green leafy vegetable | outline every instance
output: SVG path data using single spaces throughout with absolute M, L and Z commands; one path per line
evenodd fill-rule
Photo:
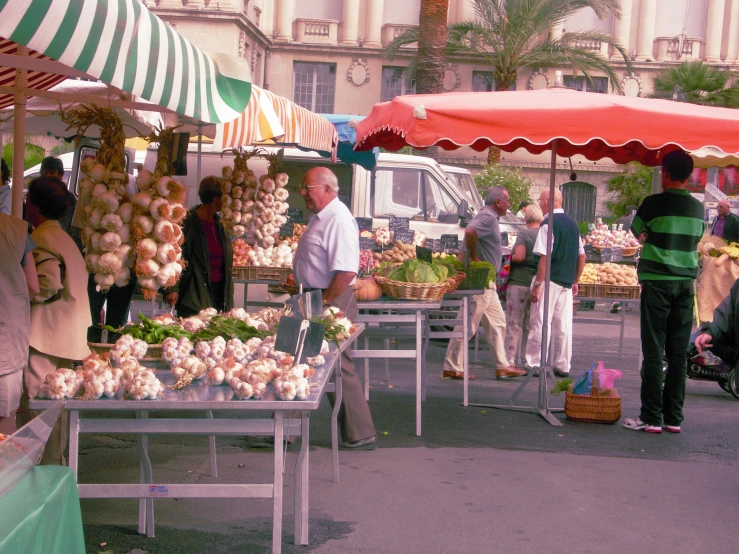
M 207 327 L 199 330 L 191 336 L 193 341 L 209 341 L 218 336 L 220 336 L 227 340 L 233 338 L 237 338 L 245 342 L 251 338 L 255 337 L 264 338 L 268 333 L 260 331 L 254 327 L 248 325 L 243 321 L 222 316 L 214 316 L 210 321 Z

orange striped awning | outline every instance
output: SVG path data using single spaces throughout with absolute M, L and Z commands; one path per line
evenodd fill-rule
M 28 88 L 43 90 L 47 90 L 65 80 L 66 76 L 34 71 L 28 71 L 27 75 L 28 83 Z M 13 86 L 15 78 L 16 69 L 4 66 L 0 66 L 0 86 Z M 17 43 L 6 39 L 0 38 L 0 54 L 15 55 L 17 52 Z M 14 98 L 12 94 L 0 94 L 0 109 L 6 108 L 12 106 Z M 28 56 L 32 58 L 49 60 L 51 59 L 33 50 L 29 49 Z
M 236 120 L 218 125 L 214 144 L 214 148 L 225 149 L 263 143 L 270 141 L 281 143 L 296 144 L 306 148 L 330 153 L 335 156 L 338 140 L 336 128 L 328 119 L 299 106 L 287 99 L 252 85 L 252 95 L 245 111 Z

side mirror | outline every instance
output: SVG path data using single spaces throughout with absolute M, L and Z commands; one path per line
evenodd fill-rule
M 469 208 L 468 201 L 464 199 L 462 199 L 459 205 L 457 214 L 459 219 L 459 223 L 460 227 L 465 228 L 467 225 L 467 219 L 470 214 Z

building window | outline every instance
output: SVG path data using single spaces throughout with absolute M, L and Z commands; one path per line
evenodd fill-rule
M 575 90 L 580 91 L 602 93 L 607 93 L 608 82 L 608 78 L 604 77 L 592 77 L 592 84 L 586 77 L 580 77 L 564 76 L 564 83 L 565 87 Z
M 336 65 L 323 63 L 294 62 L 294 102 L 303 107 L 317 113 L 326 113 L 330 114 L 334 112 L 334 104 L 336 84 Z
M 490 92 L 495 91 L 495 85 L 492 72 L 487 72 L 473 71 L 472 76 L 472 92 Z
M 398 67 L 383 67 L 382 72 L 381 95 L 381 102 L 390 101 L 396 96 L 408 94 L 415 94 L 416 84 L 414 79 L 409 85 L 406 76 L 406 68 Z
M 248 17 L 248 14 L 249 0 L 244 0 L 243 3 L 243 14 Z M 208 4 L 208 2 L 206 2 L 206 7 Z
M 254 7 L 254 24 L 258 27 L 260 27 L 261 21 L 261 13 L 262 13 L 260 9 L 256 7 Z
M 566 214 L 579 223 L 580 222 L 592 222 L 595 218 L 595 209 L 597 192 L 595 186 L 582 182 L 571 182 L 563 184 L 561 188 L 563 197 L 563 208 Z

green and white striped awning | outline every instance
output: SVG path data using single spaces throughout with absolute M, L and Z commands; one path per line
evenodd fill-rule
M 228 122 L 239 116 L 247 106 L 251 92 L 250 82 L 221 74 L 215 61 L 181 36 L 143 6 L 139 0 L 0 0 L 0 36 L 25 46 L 109 84 L 178 113 L 208 123 Z

